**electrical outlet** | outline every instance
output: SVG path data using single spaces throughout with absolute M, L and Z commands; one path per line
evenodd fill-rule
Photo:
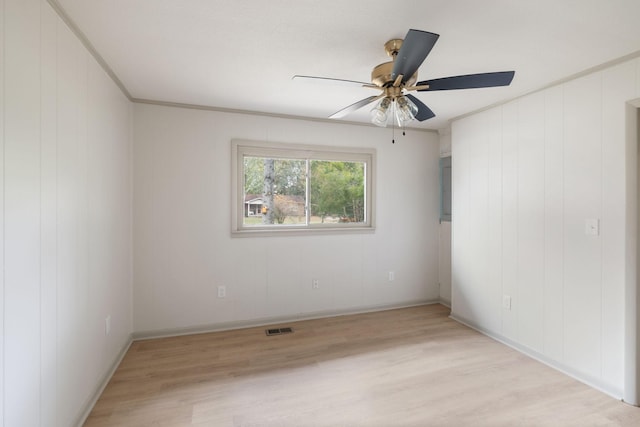
M 599 235 L 600 223 L 599 219 L 586 219 L 585 222 L 585 234 L 588 235 L 598 236 Z
M 226 286 L 218 286 L 217 290 L 217 294 L 218 298 L 225 298 L 226 296 Z
M 393 282 L 395 279 L 395 273 L 393 271 L 389 271 L 388 274 L 388 278 L 389 282 Z
M 105 335 L 109 335 L 110 334 L 111 326 L 111 315 L 108 315 L 105 319 Z
M 319 280 L 317 279 L 313 279 L 312 282 L 312 289 L 316 290 L 319 289 Z

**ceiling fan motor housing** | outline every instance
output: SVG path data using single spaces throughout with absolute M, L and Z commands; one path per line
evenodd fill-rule
M 381 88 L 392 86 L 395 80 L 391 78 L 394 62 L 392 61 L 380 64 L 373 68 L 371 75 L 371 79 L 372 83 Z M 403 86 L 413 86 L 417 79 L 417 71 L 412 77 L 405 82 Z
M 387 87 L 393 85 L 394 81 L 391 76 L 392 74 L 394 62 L 403 43 L 403 39 L 391 39 L 385 43 L 384 47 L 386 52 L 393 60 L 393 61 L 383 63 L 378 65 L 372 70 L 371 77 L 372 83 L 381 88 Z M 405 86 L 411 86 L 417 81 L 417 71 L 412 77 L 405 82 Z

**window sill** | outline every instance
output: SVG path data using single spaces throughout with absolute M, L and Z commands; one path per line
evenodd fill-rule
M 366 234 L 371 234 L 375 233 L 375 227 L 369 226 L 363 226 L 359 227 L 308 227 L 304 228 L 298 227 L 271 229 L 262 228 L 234 230 L 231 231 L 231 236 L 235 238 L 256 237 L 270 237 L 293 236 L 308 236 L 331 235 Z

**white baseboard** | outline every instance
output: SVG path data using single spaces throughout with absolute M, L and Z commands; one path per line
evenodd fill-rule
M 82 427 L 107 385 L 129 349 L 133 341 L 131 333 L 128 338 L 128 339 L 109 369 L 95 389 L 94 392 L 83 406 L 84 409 L 82 413 L 78 416 L 77 421 L 74 425 L 78 427 Z
M 535 351 L 527 347 L 513 341 L 501 335 L 488 330 L 474 323 L 474 322 L 451 313 L 449 317 L 454 320 L 471 328 L 489 337 L 554 369 L 618 400 L 623 400 L 623 390 L 616 388 L 598 379 L 579 372 L 574 369 Z
M 440 303 L 440 300 L 420 300 L 394 304 L 361 307 L 342 310 L 335 310 L 321 311 L 288 316 L 278 316 L 255 319 L 227 322 L 182 328 L 174 328 L 133 332 L 132 336 L 134 341 L 148 339 L 178 336 L 231 330 L 272 325 L 280 323 L 300 321 L 365 313 L 434 304 Z

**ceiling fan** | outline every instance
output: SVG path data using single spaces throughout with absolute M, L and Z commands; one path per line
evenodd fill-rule
M 322 77 L 295 75 L 293 79 L 305 79 L 324 80 L 357 85 L 383 91 L 378 95 L 370 96 L 344 108 L 328 117 L 333 118 L 341 118 L 375 101 L 381 100 L 371 111 L 371 122 L 384 128 L 390 120 L 401 127 L 413 120 L 424 121 L 436 116 L 434 112 L 416 97 L 408 93 L 414 91 L 418 92 L 508 86 L 514 77 L 515 71 L 494 72 L 454 76 L 417 82 L 417 71 L 439 38 L 438 34 L 414 29 L 410 29 L 404 39 L 391 39 L 384 46 L 392 61 L 383 63 L 373 68 L 371 75 L 371 83 Z

